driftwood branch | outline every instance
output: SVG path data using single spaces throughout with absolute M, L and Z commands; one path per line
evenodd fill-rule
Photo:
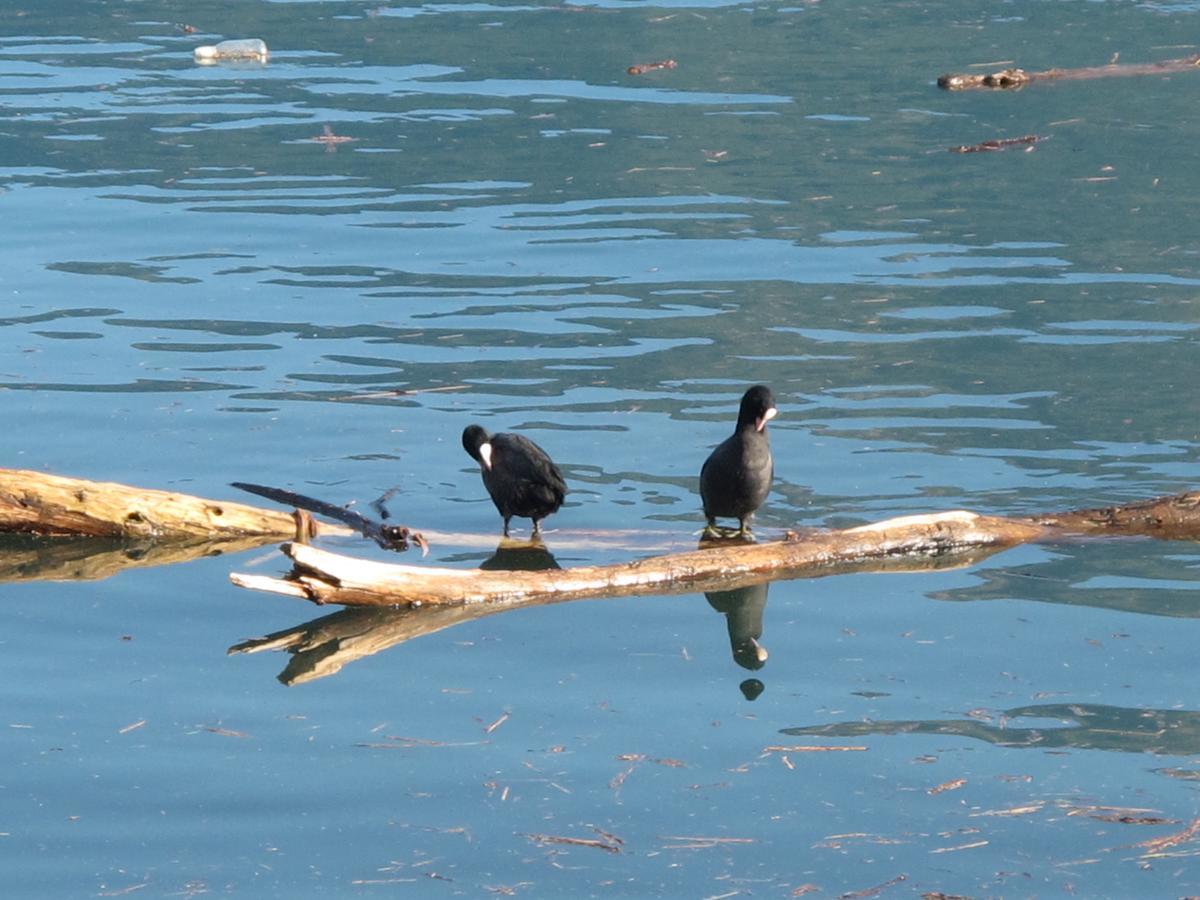
M 1063 69 L 1059 68 L 1030 72 L 1020 68 L 1009 68 L 985 74 L 944 74 L 937 79 L 938 87 L 954 91 L 976 89 L 1008 89 L 1019 88 L 1035 82 L 1082 80 L 1110 77 L 1169 74 L 1200 69 L 1200 54 L 1188 57 L 1143 64 L 1112 64 L 1101 66 Z
M 840 571 L 885 568 L 897 558 L 934 558 L 999 550 L 1031 541 L 1060 539 L 1081 535 L 1145 535 L 1162 538 L 1195 539 L 1200 536 L 1200 493 L 1189 493 L 1125 506 L 1082 510 L 1031 518 L 1005 518 L 960 511 L 905 517 L 843 530 L 814 532 L 764 544 L 723 544 L 620 564 L 518 572 L 394 565 L 338 555 L 310 546 L 289 542 L 283 549 L 293 562 L 293 570 L 283 579 L 235 574 L 230 578 L 240 586 L 288 595 L 321 604 L 334 603 L 349 606 L 399 606 L 514 605 L 640 594 L 727 590 L 768 580 L 821 576 Z
M 258 544 L 297 537 L 297 516 L 292 512 L 127 485 L 58 476 L 30 470 L 0 469 L 0 534 L 90 538 L 108 538 L 146 542 L 247 540 L 260 537 Z M 671 549 L 679 545 L 679 536 L 643 530 L 571 531 L 556 532 L 556 548 L 585 549 L 599 546 Z M 493 539 L 491 535 L 424 530 L 424 534 L 436 545 L 481 547 Z M 358 529 L 311 519 L 310 537 L 352 535 Z

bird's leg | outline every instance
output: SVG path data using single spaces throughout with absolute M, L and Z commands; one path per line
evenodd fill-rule
M 749 522 L 750 517 L 748 516 L 744 518 L 739 518 L 739 528 L 736 534 L 737 537 L 742 538 L 747 538 L 752 536 L 751 530 Z
M 537 537 L 540 533 L 540 520 L 536 519 L 532 519 L 533 525 L 531 537 Z
M 503 535 L 505 538 L 509 537 L 509 532 L 510 522 L 511 516 L 505 516 L 504 519 Z

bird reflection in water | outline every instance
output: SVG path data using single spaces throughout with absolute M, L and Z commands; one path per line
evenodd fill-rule
M 478 565 L 481 570 L 506 571 L 538 571 L 562 568 L 540 538 L 536 537 L 529 540 L 517 540 L 502 538 L 494 553 L 486 560 Z
M 706 592 L 705 596 L 712 608 L 725 615 L 732 655 L 735 662 L 744 668 L 754 671 L 763 668 L 768 657 L 768 651 L 760 642 L 763 629 L 763 616 L 768 595 L 769 583 L 765 582 L 731 590 Z M 755 700 L 764 689 L 763 683 L 757 679 L 747 679 L 740 687 L 747 700 Z

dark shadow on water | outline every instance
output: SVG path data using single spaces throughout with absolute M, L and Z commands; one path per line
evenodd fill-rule
M 1185 756 L 1200 753 L 1200 711 L 1146 709 L 1084 704 L 1046 704 L 1019 707 L 992 712 L 989 718 L 847 722 L 781 729 L 781 733 L 791 736 L 856 737 L 872 735 L 924 734 L 966 737 L 1009 748 L 1054 749 L 1084 749 Z
M 538 571 L 562 568 L 539 537 L 526 540 L 516 540 L 508 538 L 502 538 L 494 553 L 486 560 L 479 564 L 479 569 L 493 571 Z

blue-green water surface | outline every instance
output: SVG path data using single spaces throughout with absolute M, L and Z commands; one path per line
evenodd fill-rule
M 38 0 L 0 14 L 0 411 L 8 425 L 3 465 L 235 500 L 234 480 L 281 486 L 362 509 L 390 488 L 394 516 L 426 531 L 483 538 L 435 541 L 428 565 L 476 566 L 490 556 L 501 524 L 458 437 L 468 422 L 530 435 L 561 463 L 572 491 L 545 538 L 560 565 L 609 562 L 692 545 L 701 526 L 696 475 L 710 448 L 730 432 L 742 390 L 759 381 L 775 389 L 775 489 L 755 521 L 761 535 L 956 508 L 1011 515 L 1098 506 L 1197 488 L 1199 73 L 1070 81 L 1009 92 L 939 92 L 939 73 L 1153 61 L 1196 53 L 1197 4 L 1145 2 L 875 3 L 676 0 L 583 3 L 125 2 Z M 0 604 L 0 850 L 7 896 L 490 897 L 1181 896 L 1200 893 L 1200 701 L 1194 685 L 1200 557 L 1192 543 L 1142 540 L 1028 545 L 962 567 L 781 582 L 731 598 L 690 595 L 577 602 L 462 620 L 335 612 L 232 586 L 229 572 L 283 573 L 275 547 L 83 578 L 85 560 L 37 577 L 38 541 L 6 541 Z M 306 653 L 226 653 L 231 646 L 309 623 L 342 640 Z M 196 66 L 193 47 L 244 36 L 268 42 L 269 63 Z M 762 614 L 765 666 L 735 655 L 729 631 Z M 1029 134 L 1038 141 L 975 154 L 948 149 Z M 324 546 L 384 559 L 364 541 L 341 537 Z M 628 67 L 672 59 L 677 65 L 630 75 Z

